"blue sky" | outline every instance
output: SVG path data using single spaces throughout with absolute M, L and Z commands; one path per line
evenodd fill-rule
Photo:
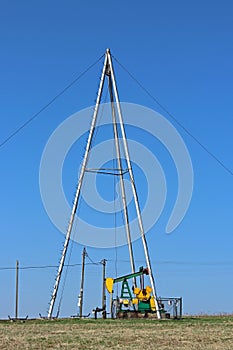
M 87 1 L 81 4 L 76 1 L 10 1 L 0 2 L 1 72 L 0 88 L 1 92 L 0 106 L 1 116 L 0 143 L 45 105 L 110 47 L 113 54 L 172 115 L 212 153 L 232 170 L 232 139 L 233 25 L 232 21 L 233 5 L 230 1 L 166 1 L 131 2 Z M 184 313 L 206 313 L 233 312 L 232 290 L 233 286 L 232 229 L 232 176 L 133 82 L 127 74 L 115 63 L 120 96 L 122 101 L 142 104 L 163 114 L 174 126 L 183 138 L 190 153 L 194 170 L 194 190 L 190 207 L 183 221 L 172 235 L 165 235 L 165 228 L 175 197 L 175 172 L 157 142 L 151 142 L 152 151 L 159 157 L 168 180 L 169 197 L 162 216 L 147 237 L 159 296 L 184 296 Z M 21 267 L 57 265 L 64 237 L 53 225 L 44 210 L 40 195 L 39 182 L 39 166 L 43 150 L 48 139 L 57 126 L 73 113 L 94 104 L 101 68 L 101 61 L 77 83 L 12 139 L 0 148 L 1 170 L 1 230 L 2 246 L 0 260 L 0 267 L 14 267 L 17 258 Z M 46 312 L 54 280 L 56 269 L 52 268 L 20 270 L 20 291 L 19 314 L 33 317 Z M 14 296 L 15 274 L 14 270 L 0 270 L 0 319 L 14 314 Z M 101 303 L 101 265 L 88 265 L 86 272 L 85 313 Z M 76 303 L 80 282 L 80 265 L 69 269 L 64 292 L 61 314 L 70 315 L 77 313 Z M 65 165 L 64 179 L 67 196 L 71 203 L 75 190 L 77 173 L 83 152 L 84 142 L 71 152 Z M 95 261 L 107 258 L 107 274 L 113 277 L 116 272 L 116 250 L 87 248 L 90 257 Z M 117 251 L 117 273 L 127 273 L 130 269 L 127 250 L 124 246 Z M 70 263 L 81 263 L 82 246 L 74 243 Z M 134 245 L 138 267 L 144 259 L 141 244 L 137 241 Z

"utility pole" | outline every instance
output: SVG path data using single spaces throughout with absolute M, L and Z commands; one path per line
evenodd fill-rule
M 16 264 L 16 287 L 15 302 L 15 318 L 17 321 L 18 317 L 18 287 L 19 283 L 18 285 L 19 269 L 19 262 L 17 259 Z
M 106 275 L 106 259 L 103 259 L 102 262 L 103 268 L 102 279 L 103 283 L 102 290 L 102 318 L 105 319 L 106 319 L 106 289 L 105 285 Z
M 79 317 L 82 318 L 83 310 L 83 295 L 84 281 L 84 277 L 85 263 L 85 259 L 87 255 L 85 247 L 83 250 L 82 257 L 82 267 L 81 278 L 80 293 L 78 302 L 79 310 Z

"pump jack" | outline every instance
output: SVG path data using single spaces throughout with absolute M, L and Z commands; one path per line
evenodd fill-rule
M 147 316 L 149 312 L 151 314 L 156 313 L 156 306 L 155 299 L 153 295 L 151 295 L 153 289 L 149 286 L 144 287 L 144 276 L 149 274 L 148 268 L 140 267 L 139 271 L 134 273 L 128 274 L 114 279 L 112 278 L 106 278 L 106 288 L 110 294 L 111 298 L 111 302 L 112 318 L 129 317 L 137 317 L 141 315 Z M 120 298 L 113 299 L 113 288 L 114 284 L 118 283 L 122 282 Z M 133 286 L 131 290 L 129 283 L 129 280 L 137 278 L 135 277 L 140 277 L 140 288 Z

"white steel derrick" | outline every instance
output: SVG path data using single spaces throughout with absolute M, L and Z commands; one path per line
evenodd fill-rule
M 57 274 L 50 303 L 48 314 L 48 318 L 52 317 L 55 302 L 64 265 L 73 225 L 81 191 L 84 175 L 87 170 L 87 165 L 93 137 L 96 125 L 99 108 L 105 80 L 105 77 L 108 76 L 109 90 L 111 104 L 113 128 L 116 152 L 120 181 L 125 226 L 132 273 L 135 273 L 135 266 L 131 239 L 127 205 L 124 183 L 119 140 L 119 134 L 117 126 L 117 116 L 119 122 L 122 140 L 123 140 L 123 148 L 129 174 L 138 221 L 146 261 L 149 273 L 150 282 L 155 299 L 157 318 L 161 319 L 157 297 L 154 279 L 146 240 L 136 188 L 130 158 L 126 136 L 118 93 L 115 77 L 110 50 L 107 48 L 105 56 L 104 64 L 101 76 L 96 103 L 95 106 L 87 143 L 80 173 L 74 202 L 68 227 Z M 136 279 L 134 279 L 134 286 L 136 286 Z

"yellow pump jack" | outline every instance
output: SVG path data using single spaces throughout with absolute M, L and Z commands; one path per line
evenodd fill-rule
M 148 275 L 149 273 L 147 268 L 140 267 L 139 271 L 134 273 L 122 276 L 114 279 L 112 278 L 106 278 L 106 288 L 111 295 L 112 303 L 113 304 L 117 305 L 116 310 L 116 318 L 121 311 L 126 313 L 130 312 L 139 313 L 156 313 L 156 308 L 155 299 L 152 293 L 152 289 L 149 285 L 144 288 L 144 275 Z M 114 284 L 122 281 L 121 289 L 121 293 L 120 298 L 113 300 L 112 296 L 113 292 L 113 288 Z M 132 293 L 129 285 L 128 280 L 138 277 L 140 275 L 141 288 L 135 287 L 132 288 Z

